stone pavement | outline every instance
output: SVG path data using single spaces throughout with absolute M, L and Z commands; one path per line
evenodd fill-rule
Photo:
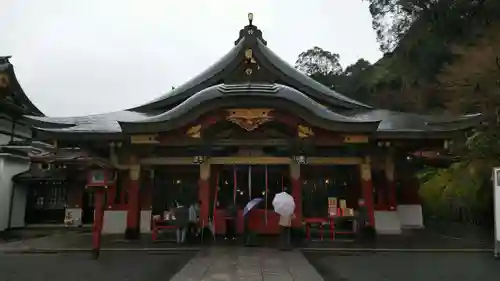
M 98 260 L 91 259 L 90 254 L 86 253 L 40 254 L 4 254 L 0 253 L 0 281 L 167 281 L 179 271 L 196 253 L 154 253 L 125 251 L 123 252 L 103 252 Z
M 170 281 L 234 281 L 238 280 L 251 281 L 307 281 L 322 281 L 323 279 L 319 274 L 309 263 L 299 251 L 280 251 L 275 249 L 263 248 L 227 247 L 214 247 L 200 252 L 197 257 L 192 260 L 179 272 Z
M 55 249 L 70 248 L 79 246 L 85 244 L 85 247 L 89 249 L 91 244 L 85 243 L 83 241 L 89 240 L 90 234 L 86 233 L 82 233 L 77 231 L 61 231 L 43 237 L 33 238 L 29 238 L 17 241 L 2 243 L 0 243 L 0 251 L 20 250 L 43 249 Z
M 323 276 L 324 280 L 339 281 L 397 281 L 401 280 L 408 281 L 472 281 L 476 280 L 487 281 L 500 281 L 500 261 L 494 260 L 492 253 L 374 253 L 315 253 L 303 253 L 308 259 Z

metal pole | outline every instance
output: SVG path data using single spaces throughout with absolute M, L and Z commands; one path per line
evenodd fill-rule
M 248 185 L 249 201 L 253 200 L 252 199 L 252 172 L 251 174 L 252 170 L 251 165 L 249 165 L 248 170 Z
M 494 239 L 494 255 L 495 259 L 500 259 L 500 167 L 493 168 L 493 178 L 494 190 L 493 194 L 494 202 L 494 234 L 495 232 Z

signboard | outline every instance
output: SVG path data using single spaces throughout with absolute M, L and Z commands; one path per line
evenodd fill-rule
M 500 167 L 497 167 L 493 169 L 493 184 L 494 212 L 494 221 L 495 231 L 494 240 L 495 238 L 494 245 L 494 254 L 495 258 L 500 258 Z

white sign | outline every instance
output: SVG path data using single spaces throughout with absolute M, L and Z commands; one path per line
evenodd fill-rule
M 497 168 L 493 168 L 493 176 L 492 174 L 494 189 L 493 187 L 494 209 L 494 220 L 495 231 L 494 252 L 495 258 L 500 258 L 500 167 L 495 167 Z

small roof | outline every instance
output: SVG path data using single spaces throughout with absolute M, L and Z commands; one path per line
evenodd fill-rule
M 0 83 L 2 87 L 0 87 L 0 103 L 7 103 L 18 108 L 23 114 L 27 114 L 37 116 L 44 116 L 42 112 L 34 105 L 25 93 L 19 83 L 15 74 L 13 65 L 9 62 L 10 56 L 0 56 Z

